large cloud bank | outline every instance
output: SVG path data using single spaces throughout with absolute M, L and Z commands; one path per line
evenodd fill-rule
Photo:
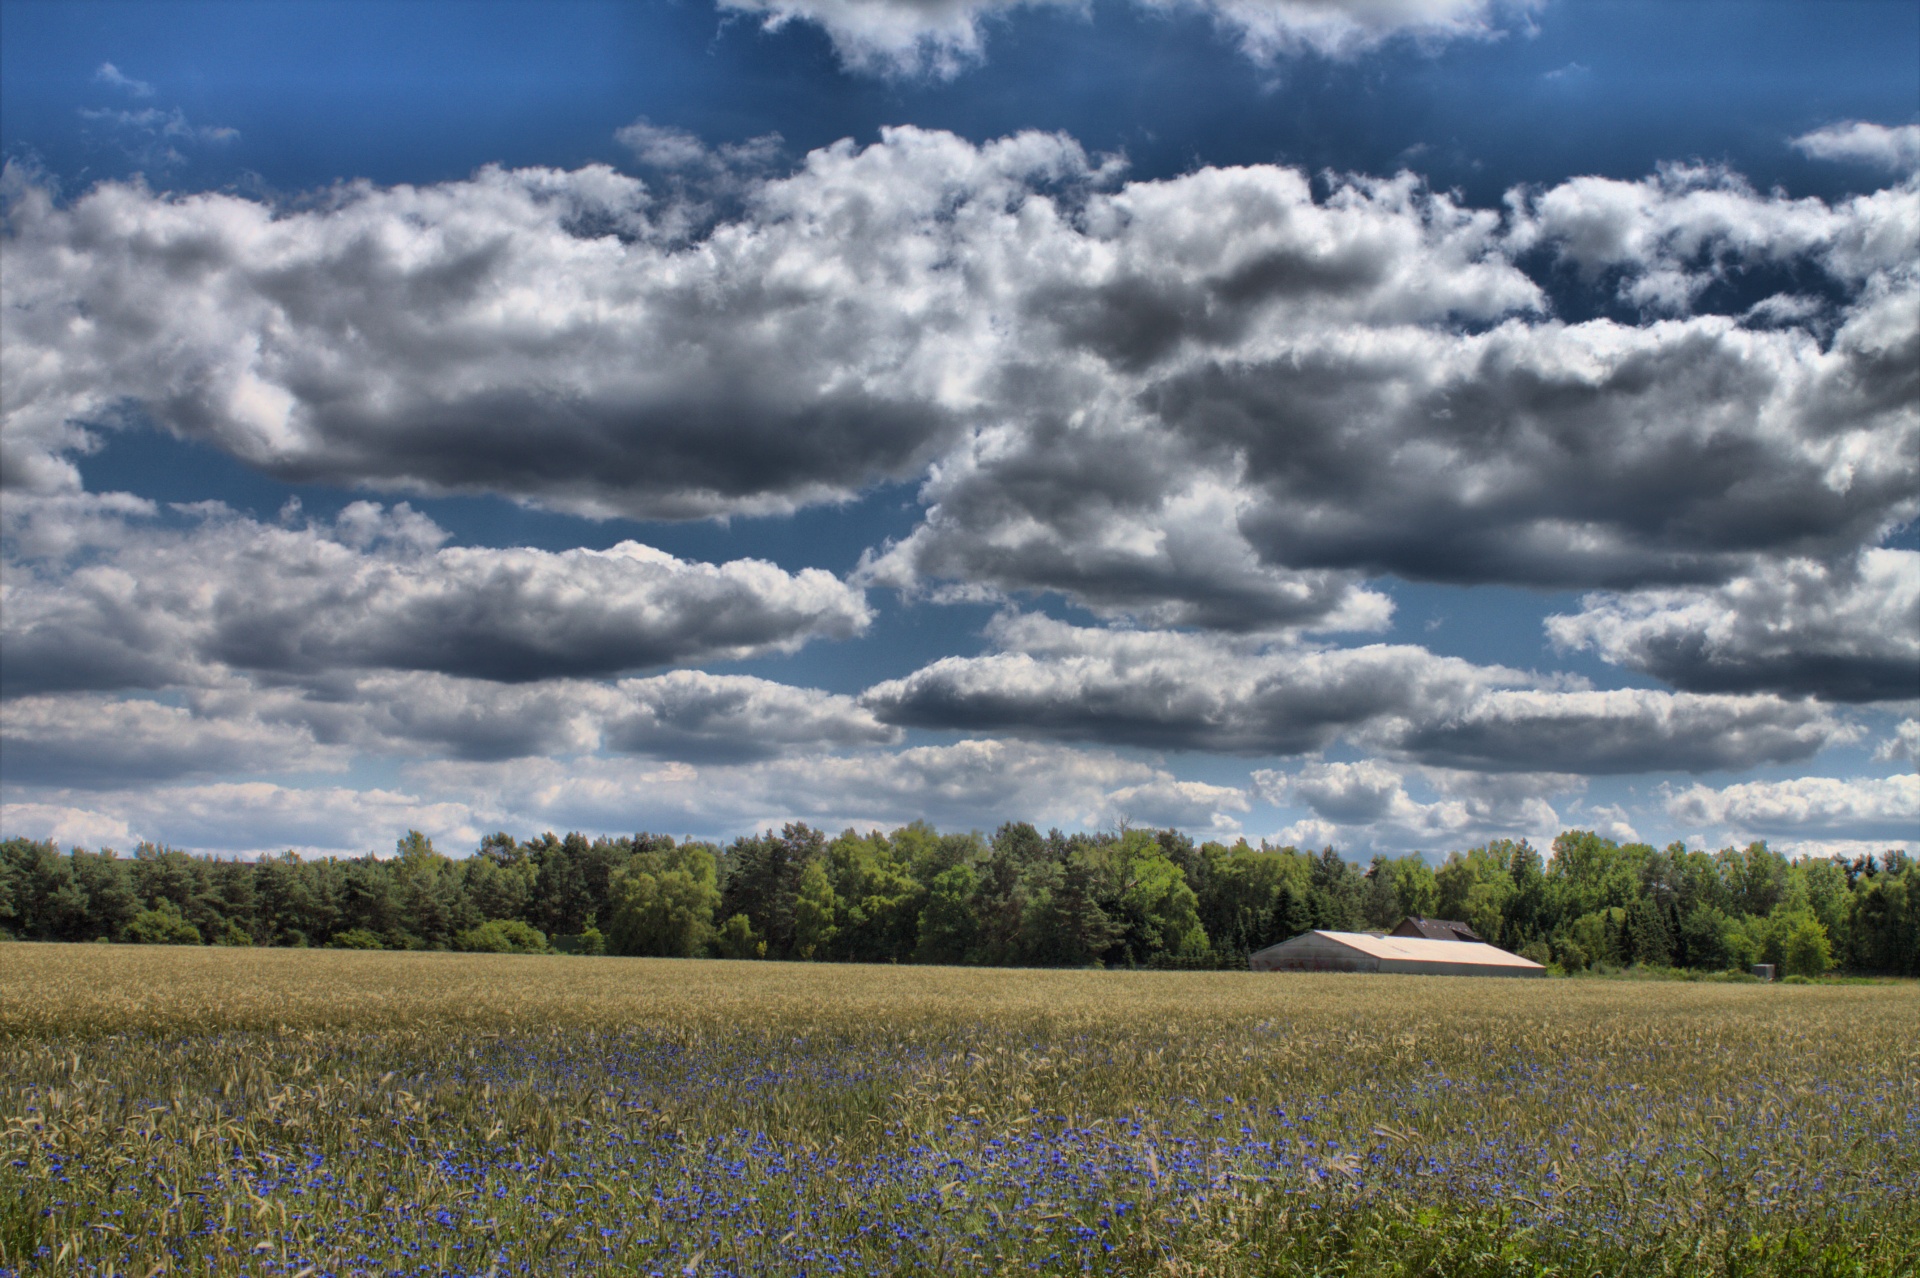
M 12 489 L 69 489 L 87 427 L 140 414 L 285 477 L 440 491 L 492 491 L 577 512 L 676 517 L 780 510 L 850 496 L 876 481 L 926 474 L 926 522 L 870 559 L 866 579 L 889 585 L 1059 591 L 1100 611 L 1250 630 L 1355 616 L 1358 575 L 1615 589 L 1726 582 L 1770 558 L 1842 559 L 1920 510 L 1920 199 L 1911 183 L 1833 205 L 1756 193 L 1724 173 L 1676 169 L 1639 183 L 1588 178 L 1514 196 L 1504 212 L 1463 208 L 1410 177 L 1342 180 L 1326 191 L 1289 168 L 1206 169 L 1174 180 L 1125 184 L 1060 136 L 1026 135 L 978 146 L 944 134 L 898 128 L 864 151 L 845 144 L 812 154 L 794 174 L 752 183 L 743 213 L 688 241 L 683 220 L 638 181 L 609 170 L 493 172 L 432 188 L 342 188 L 315 209 L 286 210 L 223 194 L 173 198 L 107 184 L 62 209 L 36 188 L 14 193 L 7 289 L 5 481 Z M 1774 297 L 1740 315 L 1689 312 L 1715 280 L 1785 262 L 1818 274 L 1831 298 Z M 1526 267 L 1584 278 L 1644 318 L 1564 322 Z
M 1538 823 L 1586 776 L 1791 764 L 1862 734 L 1842 706 L 1919 698 L 1920 554 L 1882 544 L 1920 511 L 1920 196 L 1903 131 L 1843 125 L 1795 141 L 1811 156 L 1872 161 L 1901 175 L 1885 188 L 1831 203 L 1757 191 L 1724 170 L 1675 166 L 1638 181 L 1581 177 L 1473 209 L 1410 176 L 1319 176 L 1263 165 L 1139 182 L 1060 135 L 1026 134 L 982 144 L 910 127 L 817 151 L 783 173 L 765 145 L 718 151 L 650 124 L 625 131 L 661 181 L 612 170 L 492 170 L 430 187 L 347 185 L 290 203 L 107 183 L 64 203 L 9 169 L 0 343 L 7 781 L 64 822 L 132 820 L 73 797 L 162 781 L 197 793 L 238 773 L 339 772 L 368 754 L 406 759 L 437 787 L 548 775 L 544 795 L 644 784 L 690 813 L 846 812 L 863 791 L 953 812 L 982 789 L 940 790 L 933 766 L 1000 778 L 1036 759 L 1059 776 L 1077 815 L 1231 822 L 1255 792 L 1410 838 Z M 760 562 L 690 563 L 634 542 L 568 552 L 459 546 L 408 506 L 361 501 L 333 520 L 263 519 L 82 490 L 77 460 L 107 432 L 154 427 L 216 447 L 273 476 L 393 493 L 482 493 L 588 516 L 699 518 L 783 512 L 918 480 L 921 518 L 844 579 Z M 1550 621 L 1552 639 L 1668 686 L 1597 690 L 1578 680 L 1443 657 L 1406 642 L 1335 646 L 1328 636 L 1383 630 L 1393 610 L 1378 578 L 1583 590 L 1579 610 Z M 945 658 L 850 697 L 697 668 L 865 634 L 872 591 L 1003 603 L 984 655 Z M 1484 4 L 1261 5 L 1323 53 L 1400 31 L 1482 30 Z M 1085 750 L 1087 745 L 1308 760 L 1240 791 Z M 783 7 L 776 14 L 854 25 L 919 12 L 977 33 L 975 5 Z M 1008 735 L 958 754 L 916 755 L 911 730 Z M 740 792 L 717 807 L 662 782 L 678 766 Z M 1051 596 L 1099 624 L 1063 624 L 1033 610 Z M 1687 808 L 1745 822 L 1757 799 Z M 1361 33 L 1314 43 L 1312 18 Z M 513 812 L 556 811 L 530 790 Z

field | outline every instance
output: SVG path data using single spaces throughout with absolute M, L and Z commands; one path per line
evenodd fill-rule
M 870 1273 L 1511 1274 L 1914 1274 L 1920 1249 L 1920 986 L 1775 986 L 1372 976 L 1069 972 L 503 956 L 12 944 L 0 947 L 0 1272 L 152 1274 Z

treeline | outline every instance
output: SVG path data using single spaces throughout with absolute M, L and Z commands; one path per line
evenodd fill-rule
M 389 858 L 218 860 L 145 844 L 128 857 L 15 838 L 0 844 L 0 929 L 14 939 L 575 953 L 1035 966 L 1243 967 L 1249 953 L 1310 929 L 1387 930 L 1409 915 L 1465 920 L 1490 941 L 1569 971 L 1636 964 L 1724 971 L 1768 961 L 1807 975 L 1833 968 L 1920 976 L 1920 874 L 1909 854 L 1792 861 L 1760 844 L 1713 853 L 1618 843 L 1581 830 L 1560 835 L 1548 860 L 1525 842 L 1499 841 L 1451 855 L 1436 869 L 1415 855 L 1355 865 L 1334 852 L 1195 842 L 1173 830 L 1069 835 L 1008 823 L 988 839 L 914 824 L 888 833 L 848 831 L 834 838 L 801 824 L 719 845 L 648 834 L 617 838 L 489 835 L 472 856 L 452 860 L 411 830 Z

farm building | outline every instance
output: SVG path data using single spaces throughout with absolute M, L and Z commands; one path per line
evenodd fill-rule
M 1485 939 L 1464 922 L 1413 917 L 1407 917 L 1388 935 L 1401 937 L 1485 943 Z
M 1544 977 L 1542 965 L 1484 943 L 1326 931 L 1310 931 L 1252 954 L 1248 963 L 1253 971 L 1325 971 L 1418 974 Z

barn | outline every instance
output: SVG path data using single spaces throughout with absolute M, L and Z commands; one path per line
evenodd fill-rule
M 1254 953 L 1248 960 L 1252 971 L 1322 971 L 1452 975 L 1544 977 L 1545 969 L 1539 964 L 1486 943 L 1315 930 Z
M 1484 943 L 1485 938 L 1476 933 L 1468 923 L 1452 920 L 1431 919 L 1415 916 L 1404 919 L 1389 935 L 1399 937 L 1420 938 L 1436 940 L 1453 940 Z

